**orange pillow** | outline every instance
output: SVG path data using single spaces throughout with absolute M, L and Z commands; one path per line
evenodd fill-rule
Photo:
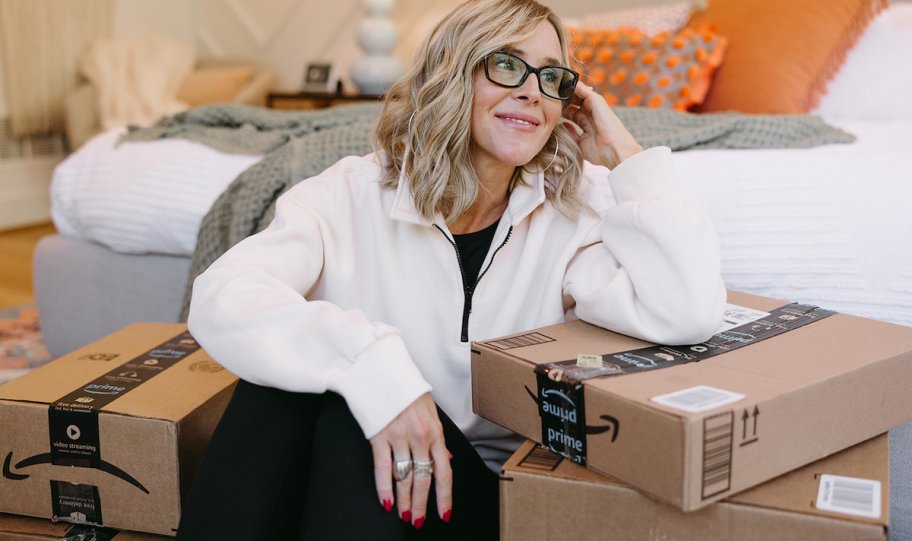
M 650 37 L 639 29 L 629 28 L 614 30 L 571 30 L 571 41 L 573 52 L 584 82 L 597 88 L 610 105 L 643 106 L 654 108 L 671 108 L 682 111 L 702 102 L 707 92 L 715 70 L 722 61 L 726 46 L 726 39 L 707 27 L 698 32 L 690 29 L 674 34 L 665 31 Z
M 715 24 L 729 40 L 725 63 L 719 69 L 706 99 L 696 110 L 703 112 L 733 110 L 749 113 L 776 113 L 793 114 L 806 113 L 815 107 L 829 80 L 839 69 L 847 52 L 853 45 L 872 17 L 886 5 L 886 0 L 712 0 L 705 11 L 695 13 L 688 24 L 689 28 L 698 28 L 708 23 Z
M 237 94 L 252 78 L 255 70 L 249 66 L 233 66 L 231 67 L 220 67 L 200 68 L 191 73 L 184 81 L 177 95 L 177 99 L 191 106 L 195 106 L 232 101 Z

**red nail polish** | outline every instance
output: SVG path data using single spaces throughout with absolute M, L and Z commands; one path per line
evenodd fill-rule
M 383 500 L 382 504 L 386 512 L 390 512 L 392 509 L 392 501 L 388 499 L 384 499 L 386 500 Z
M 452 460 L 454 456 L 452 452 L 448 451 L 449 457 Z
M 404 522 L 411 522 L 411 510 L 407 510 L 402 513 L 401 518 Z
M 443 513 L 442 519 L 444 523 L 449 523 L 451 519 L 452 513 L 452 511 L 453 510 L 449 509 Z
M 413 524 L 416 529 L 421 529 L 425 521 L 425 517 L 419 517 L 419 518 L 415 520 L 414 524 Z

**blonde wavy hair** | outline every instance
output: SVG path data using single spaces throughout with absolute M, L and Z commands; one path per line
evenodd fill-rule
M 439 211 L 449 223 L 467 210 L 475 201 L 480 185 L 471 161 L 471 119 L 474 91 L 474 77 L 485 55 L 517 43 L 532 35 L 541 23 L 549 22 L 558 34 L 563 65 L 569 65 L 567 36 L 559 19 L 549 8 L 531 0 L 471 0 L 458 7 L 439 23 L 420 49 L 412 68 L 388 90 L 373 138 L 374 149 L 385 155 L 382 184 L 395 189 L 402 172 L 406 174 L 417 211 L 430 221 Z M 579 147 L 562 124 L 558 124 L 539 153 L 524 167 L 534 172 L 544 168 L 546 198 L 563 214 L 569 217 L 575 216 L 583 206 L 579 197 L 582 157 Z M 510 188 L 521 182 L 522 167 L 517 167 Z

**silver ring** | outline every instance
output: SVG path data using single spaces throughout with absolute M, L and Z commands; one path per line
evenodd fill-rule
M 403 460 L 401 461 L 395 461 L 395 467 L 394 478 L 398 481 L 403 481 L 408 478 L 413 468 L 413 460 Z
M 413 461 L 414 470 L 413 470 L 416 477 L 421 476 L 433 476 L 433 460 L 429 459 L 428 461 Z

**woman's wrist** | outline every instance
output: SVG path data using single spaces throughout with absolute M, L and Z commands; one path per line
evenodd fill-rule
M 617 159 L 617 163 L 615 167 L 631 156 L 643 151 L 643 147 L 634 141 L 627 144 L 618 146 L 613 149 L 615 155 Z
M 600 165 L 612 169 L 616 167 L 626 159 L 644 150 L 635 140 L 624 144 L 612 145 L 599 154 L 595 160 L 586 160 L 595 165 Z

